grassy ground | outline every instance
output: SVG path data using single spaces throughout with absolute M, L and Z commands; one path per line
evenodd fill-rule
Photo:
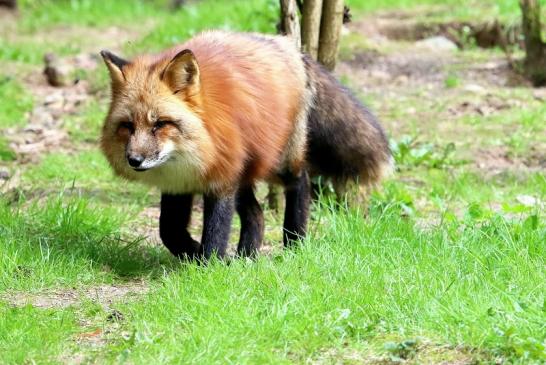
M 356 16 L 344 40 L 337 75 L 378 113 L 391 137 L 398 168 L 397 175 L 372 197 L 367 218 L 358 206 L 338 207 L 325 195 L 313 208 L 309 237 L 299 249 L 287 252 L 280 248 L 281 215 L 268 209 L 265 253 L 256 261 L 213 262 L 206 267 L 176 261 L 161 245 L 157 236 L 158 192 L 114 179 L 96 144 L 108 97 L 106 72 L 102 65 L 77 71 L 86 98 L 70 104 L 76 86 L 63 88 L 65 106 L 48 122 L 35 116 L 52 110 L 47 98 L 59 92 L 39 81 L 43 54 L 49 50 L 67 58 L 109 48 L 126 55 L 164 48 L 206 28 L 274 32 L 277 0 L 202 1 L 172 12 L 164 1 L 43 1 L 22 0 L 19 19 L 0 13 L 0 130 L 0 168 L 10 176 L 0 184 L 0 363 L 219 363 L 406 364 L 541 363 L 546 362 L 546 213 L 546 134 L 545 93 L 521 83 L 504 83 L 512 75 L 500 50 L 465 47 L 464 51 L 439 55 L 416 47 L 414 41 L 386 40 L 381 27 L 408 20 L 438 21 L 499 19 L 511 23 L 518 17 L 516 1 L 467 1 L 460 7 L 440 6 L 430 0 L 348 1 Z M 31 132 L 41 123 L 61 137 L 48 144 L 41 144 L 49 135 Z M 200 217 L 198 206 L 192 228 L 197 235 Z

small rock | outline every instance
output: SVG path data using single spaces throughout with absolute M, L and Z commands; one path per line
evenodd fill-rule
M 70 104 L 77 105 L 84 101 L 88 99 L 88 95 L 84 93 L 66 93 L 68 94 L 64 95 L 64 100 L 66 104 Z
M 44 130 L 44 126 L 40 124 L 28 124 L 23 130 L 23 132 L 25 132 L 37 134 L 42 134 Z
M 483 116 L 487 116 L 491 115 L 491 108 L 489 108 L 486 106 L 482 106 L 478 105 L 480 106 L 476 106 L 475 110 L 479 115 Z
M 485 88 L 479 85 L 475 84 L 468 84 L 463 87 L 463 89 L 466 91 L 478 94 L 483 94 L 486 92 Z
M 370 77 L 374 78 L 378 80 L 387 80 L 391 78 L 391 76 L 388 72 L 381 70 L 371 70 L 367 73 L 371 76 Z
M 55 92 L 46 96 L 44 100 L 44 105 L 49 107 L 50 108 L 62 108 L 65 102 L 64 97 L 62 92 Z
M 42 129 L 46 127 L 50 126 L 54 124 L 54 119 L 51 113 L 47 108 L 41 107 L 36 107 L 31 113 L 29 120 L 29 129 L 32 125 L 32 129 Z
M 540 201 L 536 198 L 532 196 L 528 195 L 520 195 L 516 197 L 516 198 L 518 202 L 527 207 L 541 206 L 540 205 Z
M 0 180 L 8 180 L 10 178 L 10 174 L 7 168 L 1 167 L 0 168 Z
M 16 10 L 17 8 L 17 1 L 15 0 L 0 0 L 0 7 L 5 7 L 12 10 Z
M 499 68 L 500 64 L 501 65 L 503 64 L 497 61 L 490 61 L 492 62 L 488 62 L 483 65 L 483 69 L 486 70 L 493 70 Z
M 44 56 L 45 67 L 44 70 L 44 74 L 48 82 L 51 86 L 58 87 L 66 86 L 72 84 L 72 80 L 70 79 L 70 75 L 73 70 L 72 66 L 60 59 L 56 55 L 49 53 Z
M 441 36 L 434 36 L 436 37 L 427 38 L 419 41 L 415 43 L 415 46 L 419 48 L 426 49 L 432 51 L 453 51 L 458 49 L 457 45 L 452 41 L 445 37 Z
M 546 100 L 546 88 L 535 88 L 533 92 L 533 97 L 537 100 L 542 101 Z
M 394 81 L 398 84 L 402 84 L 400 85 L 407 84 L 409 81 L 409 77 L 406 75 L 399 75 Z

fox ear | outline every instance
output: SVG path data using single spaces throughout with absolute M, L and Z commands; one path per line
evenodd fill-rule
M 120 84 L 125 82 L 125 76 L 123 73 L 123 67 L 129 63 L 129 62 L 119 57 L 108 51 L 104 50 L 100 52 L 100 53 L 105 63 L 108 68 L 110 75 L 114 84 Z
M 177 54 L 168 64 L 161 75 L 161 79 L 176 93 L 185 89 L 189 94 L 193 94 L 199 92 L 200 82 L 200 73 L 197 61 L 192 51 L 188 49 L 185 49 Z

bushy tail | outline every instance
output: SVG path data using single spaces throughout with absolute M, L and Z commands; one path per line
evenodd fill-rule
M 360 103 L 350 91 L 339 83 L 331 73 L 307 56 L 304 57 L 309 84 L 314 96 L 308 115 L 308 143 L 307 158 L 311 175 L 319 175 L 331 178 L 338 183 L 344 183 L 348 180 L 356 180 L 360 183 L 369 186 L 377 185 L 382 178 L 391 173 L 393 166 L 393 159 L 385 133 L 375 116 L 364 106 Z

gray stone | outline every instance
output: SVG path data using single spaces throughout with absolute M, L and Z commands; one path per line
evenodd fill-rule
M 73 67 L 69 64 L 52 53 L 49 53 L 44 56 L 45 67 L 43 72 L 50 86 L 59 87 L 71 85 L 73 81 L 70 76 L 73 71 Z
M 8 169 L 3 167 L 0 167 L 0 180 L 8 180 L 10 178 L 10 174 Z
M 446 51 L 454 51 L 458 49 L 457 45 L 454 42 L 447 38 L 442 36 L 436 36 L 421 40 L 415 43 L 416 47 L 433 51 L 445 52 Z

